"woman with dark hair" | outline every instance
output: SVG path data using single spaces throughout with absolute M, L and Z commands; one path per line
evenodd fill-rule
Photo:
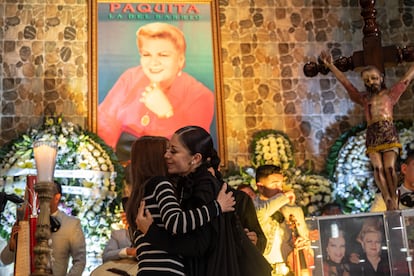
M 217 194 L 217 202 L 214 197 L 203 205 L 201 205 L 184 212 L 181 209 L 177 199 L 175 188 L 167 177 L 167 168 L 163 157 L 167 147 L 168 140 L 164 137 L 144 136 L 134 142 L 131 154 L 131 164 L 132 182 L 131 193 L 127 203 L 126 210 L 127 219 L 134 236 L 134 243 L 137 248 L 138 272 L 137 276 L 164 275 L 185 275 L 182 257 L 177 254 L 172 254 L 163 250 L 159 250 L 146 240 L 143 234 L 137 230 L 137 225 L 135 219 L 137 214 L 139 202 L 144 200 L 148 209 L 153 215 L 155 224 L 160 227 L 167 229 L 169 233 L 176 234 L 181 234 L 186 233 L 206 224 L 215 217 L 219 216 L 222 212 L 233 211 L 234 200 L 231 193 L 226 194 L 224 189 Z
M 185 271 L 187 276 L 209 276 L 224 275 L 228 276 L 257 275 L 263 276 L 270 275 L 271 268 L 258 250 L 248 238 L 234 213 L 227 213 L 212 219 L 210 223 L 186 235 L 169 235 L 162 229 L 153 224 L 148 228 L 142 227 L 149 221 L 142 216 L 137 218 L 140 229 L 145 233 L 148 241 L 168 251 L 183 255 L 185 259 Z M 169 173 L 177 177 L 177 188 L 180 195 L 181 206 L 185 210 L 199 207 L 209 202 L 215 198 L 222 184 L 208 169 L 219 162 L 219 158 L 213 145 L 213 140 L 207 131 L 197 126 L 187 126 L 176 131 L 172 137 L 165 158 Z M 246 259 L 240 260 L 241 253 L 245 253 Z M 147 219 L 151 213 L 146 212 Z M 267 271 L 264 273 L 259 269 Z
M 346 260 L 346 241 L 344 232 L 337 223 L 332 223 L 325 228 L 323 232 L 324 233 L 322 242 L 323 254 L 323 276 L 350 276 L 350 267 Z

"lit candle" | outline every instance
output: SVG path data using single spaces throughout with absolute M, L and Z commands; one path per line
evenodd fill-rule
M 53 178 L 56 159 L 57 149 L 57 143 L 54 141 L 36 141 L 34 144 L 34 153 L 37 171 L 37 182 L 53 182 Z

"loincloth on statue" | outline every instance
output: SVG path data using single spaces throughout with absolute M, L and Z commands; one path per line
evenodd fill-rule
M 399 154 L 402 148 L 400 141 L 399 143 L 398 133 L 394 125 L 392 120 L 382 120 L 371 124 L 367 127 L 366 134 L 366 154 L 377 152 L 383 152 L 392 150 Z

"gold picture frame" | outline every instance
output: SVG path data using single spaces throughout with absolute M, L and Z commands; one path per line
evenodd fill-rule
M 218 4 L 214 1 L 208 0 L 186 1 L 122 1 L 90 0 L 89 5 L 90 60 L 89 65 L 89 103 L 88 128 L 99 135 L 99 106 L 118 77 L 128 68 L 139 65 L 139 60 L 137 48 L 135 41 L 135 33 L 140 26 L 153 22 L 164 22 L 180 28 L 184 34 L 187 47 L 185 53 L 185 66 L 183 70 L 210 89 L 214 95 L 214 112 L 209 131 L 214 139 L 215 145 L 224 164 L 228 163 L 227 158 L 225 132 L 224 107 L 221 59 L 221 49 L 218 19 Z M 107 54 L 113 50 L 114 54 Z M 111 63 L 111 58 L 116 61 Z

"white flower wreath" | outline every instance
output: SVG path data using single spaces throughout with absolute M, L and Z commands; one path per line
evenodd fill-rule
M 366 149 L 365 142 L 366 129 L 362 129 L 351 136 L 343 144 L 336 157 L 336 163 L 333 175 L 333 182 L 335 183 L 332 196 L 344 206 L 346 212 L 353 213 L 367 212 L 369 209 L 377 191 L 377 187 L 374 181 L 371 164 L 369 159 L 365 153 Z M 400 142 L 403 146 L 403 150 L 401 156 L 403 160 L 406 156 L 408 149 L 414 150 L 414 125 L 408 126 L 403 125 L 399 130 L 399 134 Z
M 255 134 L 253 138 L 252 146 L 253 154 L 253 158 L 252 162 L 255 167 L 262 165 L 268 164 L 272 164 L 278 166 L 283 170 L 286 170 L 290 168 L 294 165 L 293 152 L 293 148 L 291 143 L 287 136 L 283 133 L 279 131 L 271 130 L 264 130 Z
M 65 122 L 60 118 L 47 118 L 40 129 L 33 129 L 5 146 L 0 151 L 0 169 L 3 176 L 1 188 L 7 192 L 16 194 L 23 197 L 26 183 L 26 174 L 36 174 L 33 152 L 33 142 L 40 139 L 52 139 L 58 141 L 58 148 L 55 171 L 55 179 L 63 185 L 63 192 L 60 209 L 69 214 L 75 215 L 80 219 L 85 233 L 88 255 L 98 256 L 102 251 L 110 235 L 112 224 L 119 222 L 120 217 L 117 199 L 117 192 L 121 190 L 123 178 L 123 169 L 112 150 L 98 137 L 94 133 L 90 133 L 69 122 Z M 11 227 L 15 221 L 16 205 L 9 204 L 3 214 L 3 219 L 0 229 L 0 237 L 7 239 L 11 231 Z

